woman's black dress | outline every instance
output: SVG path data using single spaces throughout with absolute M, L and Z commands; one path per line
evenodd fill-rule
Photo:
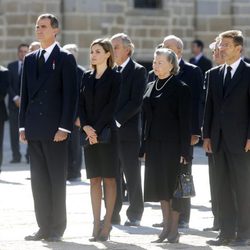
M 177 177 L 179 172 L 180 160 L 180 156 L 185 156 L 187 159 L 189 154 L 188 150 L 190 142 L 191 130 L 190 131 L 191 111 L 191 96 L 188 86 L 179 81 L 176 77 L 172 76 L 171 79 L 167 79 L 159 80 L 157 85 L 158 91 L 156 88 L 156 83 L 151 83 L 146 92 L 143 105 L 145 124 L 144 136 L 146 145 L 145 150 L 146 155 L 145 166 L 144 200 L 150 202 L 157 202 L 161 200 L 165 200 L 169 201 L 173 197 L 173 193 L 176 186 Z M 166 80 L 169 80 L 164 87 L 163 86 Z
M 87 178 L 103 177 L 104 178 L 113 178 L 117 176 L 118 163 L 117 140 L 115 123 L 114 119 L 114 115 L 119 94 L 121 81 L 121 74 L 109 68 L 108 67 L 100 79 L 95 79 L 95 72 L 88 72 L 84 74 L 82 81 L 83 85 L 80 97 L 80 106 L 79 111 L 81 123 L 81 126 L 90 125 L 96 130 L 97 136 L 101 133 L 102 129 L 107 126 L 111 128 L 111 139 L 110 143 L 101 144 L 101 142 L 84 148 L 85 164 L 86 166 Z

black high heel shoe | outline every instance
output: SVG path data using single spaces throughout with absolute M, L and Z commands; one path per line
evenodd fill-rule
M 166 239 L 168 235 L 168 231 L 165 231 L 160 234 L 158 239 L 153 241 L 150 242 L 152 243 L 161 243 Z
M 180 235 L 178 231 L 174 237 L 168 238 L 168 241 L 166 242 L 171 243 L 179 243 L 179 241 Z
M 108 234 L 106 235 L 102 235 L 100 231 L 100 233 L 97 240 L 103 242 L 109 240 L 110 240 L 110 233 L 112 229 L 112 225 L 109 229 Z
M 98 230 L 97 234 L 95 236 L 94 231 L 91 238 L 89 238 L 90 243 L 91 242 L 95 242 L 98 241 L 98 238 L 102 229 L 101 224 L 100 227 Z

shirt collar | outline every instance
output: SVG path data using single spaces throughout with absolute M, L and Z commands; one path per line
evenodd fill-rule
M 196 56 L 195 57 L 195 61 L 198 62 L 203 55 L 203 53 L 201 53 Z
M 231 72 L 231 76 L 232 78 L 237 69 L 242 59 L 243 58 L 240 58 L 232 64 L 231 65 L 225 64 L 226 67 L 230 66 L 232 68 Z M 224 76 L 226 74 L 226 70 L 225 69 Z
M 130 57 L 128 57 L 127 60 L 120 65 L 118 65 L 122 67 L 120 71 L 121 72 L 122 72 L 128 63 L 130 59 Z
M 54 42 L 54 43 L 45 49 L 41 48 L 40 47 L 39 54 L 40 57 L 42 51 L 43 50 L 47 51 L 44 53 L 45 62 L 46 62 L 54 48 L 57 44 L 57 41 Z

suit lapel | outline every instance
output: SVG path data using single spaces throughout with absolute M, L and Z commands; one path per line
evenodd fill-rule
M 36 82 L 36 86 L 34 86 L 34 89 L 32 94 L 35 95 L 36 93 L 54 71 L 57 70 L 57 66 L 59 66 L 59 59 L 60 61 L 59 55 L 60 50 L 58 46 L 56 45 L 52 51 L 44 66 L 41 71 L 38 78 L 37 77 L 37 66 L 38 68 L 37 60 L 39 55 L 39 51 L 36 52 L 35 63 L 34 62 L 35 68 L 33 74 L 35 73 L 36 74 L 35 78 L 37 79 Z
M 128 63 L 125 67 L 121 73 L 122 73 L 122 77 L 124 81 L 122 82 L 126 82 L 126 79 L 129 77 L 130 73 L 133 69 L 133 62 L 131 58 Z
M 242 71 L 244 70 L 244 66 L 245 66 L 243 61 L 241 61 L 237 69 L 236 70 L 236 71 L 227 89 L 224 97 L 227 97 L 235 86 L 237 85 L 240 80 L 240 79 L 242 75 Z

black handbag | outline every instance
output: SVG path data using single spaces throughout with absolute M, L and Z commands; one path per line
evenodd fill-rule
M 191 174 L 183 173 L 179 175 L 177 181 L 177 186 L 174 192 L 173 196 L 176 198 L 190 198 L 195 196 L 195 189 L 193 180 L 193 176 Z
M 108 126 L 104 127 L 98 136 L 97 140 L 98 142 L 99 143 L 106 144 L 111 142 L 111 131 L 110 127 L 106 127 Z M 83 147 L 86 147 L 91 146 L 88 139 L 86 141 L 87 135 L 82 129 L 83 133 L 83 142 L 82 140 Z

